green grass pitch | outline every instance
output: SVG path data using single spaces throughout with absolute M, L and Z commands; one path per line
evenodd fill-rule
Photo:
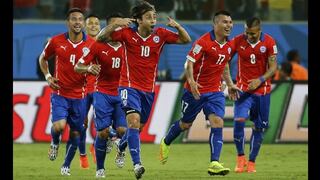
M 231 171 L 227 176 L 211 176 L 207 174 L 207 169 L 210 157 L 209 153 L 210 149 L 208 144 L 202 143 L 190 143 L 188 144 L 172 144 L 169 157 L 167 164 L 161 165 L 158 159 L 159 149 L 159 145 L 151 144 L 142 144 L 141 151 L 141 158 L 146 171 L 142 178 L 148 180 L 173 180 L 178 179 L 183 180 L 187 179 L 192 180 L 217 178 L 218 179 L 234 179 L 239 180 L 243 179 L 250 180 L 276 180 L 280 179 L 287 180 L 299 180 L 308 179 L 308 148 L 307 144 L 263 144 L 256 162 L 256 168 L 257 172 L 253 174 L 244 173 L 240 174 L 233 172 L 236 158 L 235 147 L 232 143 L 225 143 L 222 150 L 220 161 L 224 163 L 225 167 L 229 167 Z M 62 177 L 60 174 L 60 166 L 62 165 L 65 152 L 65 144 L 60 145 L 58 157 L 55 161 L 50 161 L 47 156 L 49 144 L 45 143 L 23 144 L 14 143 L 13 148 L 13 175 L 15 180 L 40 180 L 73 179 L 77 180 L 86 179 L 95 179 L 95 165 L 89 152 L 89 144 L 87 144 L 87 151 L 89 159 L 90 168 L 86 170 L 80 169 L 79 162 L 79 152 L 77 152 L 71 166 L 71 177 Z M 128 152 L 126 154 L 126 164 L 121 170 L 114 165 L 115 149 L 113 149 L 111 153 L 107 155 L 105 164 L 106 172 L 106 179 L 116 180 L 119 179 L 135 179 L 133 169 L 131 158 Z M 246 152 L 248 152 L 249 145 L 246 143 Z

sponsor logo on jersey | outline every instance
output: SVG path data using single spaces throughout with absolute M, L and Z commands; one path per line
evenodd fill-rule
M 60 46 L 60 48 L 64 49 L 66 52 L 66 47 L 68 46 Z
M 265 46 L 261 46 L 260 48 L 260 52 L 263 53 L 267 52 L 266 51 L 266 47 Z
M 137 41 L 137 39 L 133 37 L 132 38 L 136 43 Z
M 193 51 L 193 53 L 194 55 L 199 53 L 202 48 L 202 46 L 201 46 L 197 44 L 196 44 L 192 51 Z
M 155 36 L 154 35 L 153 40 L 155 43 L 159 43 L 160 39 L 159 36 Z
M 86 47 L 84 47 L 83 49 L 82 47 L 83 57 L 84 57 L 88 55 L 90 51 L 90 49 Z
M 214 47 L 211 48 L 216 51 L 216 48 Z
M 245 47 L 244 46 L 240 46 L 241 49 L 244 50 L 245 50 Z
M 106 54 L 104 55 L 108 56 L 108 52 L 110 51 L 104 52 L 106 51 L 102 51 L 102 54 Z

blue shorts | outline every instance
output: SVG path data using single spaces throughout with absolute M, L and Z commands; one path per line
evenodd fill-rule
M 234 117 L 235 119 L 242 118 L 246 119 L 250 118 L 250 120 L 254 122 L 256 128 L 268 128 L 269 120 L 270 99 L 270 94 L 262 95 L 251 94 L 249 93 L 243 92 L 245 93 L 240 93 L 240 97 L 239 99 L 235 101 L 234 112 Z
M 93 95 L 93 103 L 95 118 L 95 126 L 97 131 L 100 131 L 112 125 L 115 129 L 118 127 L 127 127 L 124 111 L 121 108 L 121 100 L 119 96 L 114 96 L 99 92 L 94 92 Z
M 223 92 L 212 92 L 201 94 L 200 99 L 198 100 L 194 99 L 194 98 L 191 92 L 190 92 L 186 89 L 184 89 L 184 91 L 181 102 L 182 107 L 181 110 L 182 118 L 181 116 L 181 121 L 187 123 L 192 123 L 195 119 L 199 112 L 203 109 L 203 111 L 206 117 L 207 121 L 210 114 L 216 114 L 214 115 L 218 116 L 223 119 L 225 112 L 225 97 Z
M 51 96 L 52 116 L 52 123 L 53 123 L 59 120 L 65 119 L 69 125 L 71 130 L 80 131 L 84 128 L 83 123 L 84 125 L 84 120 L 86 116 L 86 110 L 87 100 L 86 98 L 80 99 L 76 99 L 68 98 L 52 93 Z
M 133 88 L 125 87 L 119 87 L 119 93 L 121 97 L 122 103 L 122 108 L 126 111 L 131 109 L 135 110 L 139 112 L 141 117 L 140 122 L 140 123 L 145 124 L 147 121 L 149 117 L 151 111 L 155 93 L 146 92 L 138 90 Z
M 86 97 L 87 98 L 87 102 L 86 111 L 88 112 L 86 112 L 88 115 L 91 106 L 93 103 L 93 93 L 88 93 Z

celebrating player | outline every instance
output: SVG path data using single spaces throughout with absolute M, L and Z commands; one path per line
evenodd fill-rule
M 139 133 L 148 119 L 154 99 L 154 90 L 159 57 L 164 45 L 168 43 L 184 44 L 192 41 L 185 29 L 173 19 L 168 17 L 169 21 L 167 25 L 177 29 L 179 33 L 175 33 L 164 28 L 154 28 L 156 24 L 156 12 L 154 6 L 145 1 L 141 1 L 134 7 L 132 9 L 131 13 L 132 19 L 126 18 L 118 20 L 104 29 L 101 37 L 108 39 L 106 40 L 120 41 L 125 45 L 127 57 L 124 62 L 124 66 L 121 73 L 119 88 L 122 101 L 123 108 L 125 112 L 128 125 L 128 129 L 126 134 L 120 143 L 119 149 L 122 150 L 125 145 L 127 140 L 134 167 L 134 172 L 137 179 L 139 179 L 145 171 L 145 167 L 141 164 L 140 153 L 140 140 Z M 128 25 L 133 22 L 137 25 L 134 27 L 128 27 Z
M 68 11 L 66 20 L 67 22 L 68 32 L 55 36 L 48 42 L 39 59 L 39 63 L 42 71 L 49 85 L 54 90 L 51 95 L 52 121 L 51 135 L 52 139 L 48 155 L 50 160 L 55 160 L 57 156 L 60 140 L 60 136 L 66 125 L 68 123 L 71 131 L 69 139 L 70 143 L 68 143 L 66 149 L 67 149 L 65 158 L 61 170 L 61 175 L 70 175 L 70 165 L 80 141 L 80 132 L 84 129 L 83 125 L 85 117 L 86 101 L 84 88 L 85 86 L 85 76 L 77 73 L 73 71 L 74 66 L 82 55 L 86 55 L 89 51 L 89 48 L 94 41 L 93 39 L 87 36 L 82 32 L 84 25 L 84 16 L 82 11 L 77 8 L 73 8 Z M 56 65 L 55 70 L 54 77 L 49 73 L 47 60 L 52 56 L 55 56 Z
M 184 86 L 184 93 L 181 100 L 182 106 L 182 117 L 171 126 L 166 136 L 161 140 L 160 147 L 160 162 L 164 164 L 168 161 L 169 147 L 173 140 L 182 132 L 190 128 L 198 113 L 203 110 L 207 120 L 210 122 L 211 130 L 209 140 L 211 157 L 208 172 L 211 175 L 225 175 L 229 173 L 230 169 L 223 166 L 219 161 L 221 151 L 223 143 L 223 119 L 225 112 L 225 97 L 222 91 L 222 75 L 228 86 L 229 96 L 233 99 L 237 98 L 237 90 L 239 90 L 233 83 L 231 79 L 228 62 L 231 61 L 232 49 L 227 39 L 231 32 L 233 25 L 233 23 L 229 13 L 225 11 L 218 11 L 213 18 L 213 30 L 200 37 L 194 44 L 187 56 L 186 76 L 187 80 Z
M 268 128 L 269 118 L 270 97 L 271 85 L 271 78 L 275 72 L 277 67 L 276 54 L 277 56 L 277 47 L 275 41 L 270 35 L 266 34 L 261 31 L 261 22 L 259 18 L 255 17 L 246 20 L 244 33 L 237 36 L 231 41 L 238 54 L 238 64 L 237 85 L 244 92 L 240 94 L 240 98 L 235 101 L 234 112 L 235 112 L 234 119 L 234 142 L 236 146 L 238 156 L 237 157 L 237 163 L 235 168 L 235 172 L 240 173 L 246 171 L 251 173 L 256 172 L 255 165 L 255 161 L 259 151 L 263 138 L 264 129 Z M 250 141 L 250 147 L 249 162 L 246 160 L 244 151 L 245 139 L 244 132 L 245 120 L 249 118 L 254 124 Z
M 97 76 L 96 86 L 93 95 L 93 103 L 95 115 L 95 123 L 98 134 L 96 135 L 95 146 L 97 165 L 96 177 L 105 177 L 105 170 L 104 165 L 106 153 L 107 143 L 110 131 L 110 126 L 114 124 L 120 137 L 125 133 L 126 125 L 125 115 L 121 107 L 121 100 L 118 94 L 118 88 L 122 63 L 125 58 L 124 49 L 122 44 L 118 42 L 100 42 L 96 41 L 92 46 L 88 55 L 81 59 L 79 61 L 75 67 L 75 71 L 82 73 L 90 73 Z M 120 14 L 113 14 L 107 17 L 107 24 L 112 23 L 123 16 Z M 124 152 L 121 152 L 116 159 L 116 163 L 121 168 L 124 164 Z M 90 63 L 95 60 L 94 64 Z

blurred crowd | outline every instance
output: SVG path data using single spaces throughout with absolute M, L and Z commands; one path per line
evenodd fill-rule
M 224 9 L 232 12 L 233 20 L 241 20 L 251 16 L 257 16 L 266 21 L 292 21 L 307 20 L 308 8 L 308 0 L 145 0 L 155 5 L 160 20 L 168 15 L 179 20 L 210 20 L 215 12 Z M 129 16 L 129 12 L 131 8 L 138 0 L 14 0 L 14 19 L 43 19 L 62 20 L 68 9 L 74 7 L 78 7 L 84 10 L 88 13 L 94 13 L 101 17 L 105 17 L 108 14 L 115 12 L 120 12 L 126 16 Z

